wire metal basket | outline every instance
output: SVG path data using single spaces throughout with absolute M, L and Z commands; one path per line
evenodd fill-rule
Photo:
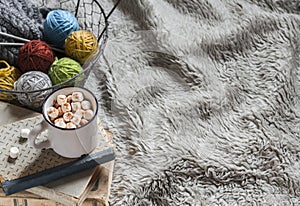
M 37 6 L 44 17 L 44 19 L 48 12 L 54 9 L 60 9 L 67 10 L 73 13 L 77 19 L 81 29 L 89 30 L 93 32 L 97 38 L 99 47 L 98 51 L 90 56 L 88 60 L 82 65 L 83 70 L 80 73 L 68 80 L 59 84 L 46 88 L 28 91 L 20 91 L 12 90 L 0 89 L 0 100 L 5 101 L 35 110 L 41 110 L 42 101 L 34 99 L 34 97 L 39 95 L 41 92 L 48 94 L 55 90 L 63 87 L 72 85 L 77 86 L 83 86 L 91 71 L 102 54 L 104 50 L 108 36 L 107 32 L 108 24 L 108 18 L 111 12 L 107 16 L 104 10 L 100 3 L 96 0 L 64 0 L 56 1 L 51 4 L 47 4 L 48 0 L 37 0 Z M 30 104 L 19 101 L 20 97 L 29 99 Z

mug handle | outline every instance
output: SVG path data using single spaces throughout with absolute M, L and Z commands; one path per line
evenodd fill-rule
M 48 125 L 44 119 L 42 122 L 36 125 L 35 126 L 30 132 L 28 137 L 30 145 L 37 149 L 45 149 L 50 148 L 51 145 L 49 140 L 44 141 L 38 144 L 35 143 L 35 141 L 39 134 L 46 130 L 48 127 Z

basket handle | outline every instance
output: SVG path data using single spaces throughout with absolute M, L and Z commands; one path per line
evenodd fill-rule
M 118 0 L 117 2 L 110 11 L 106 17 L 108 18 L 106 19 L 108 19 L 116 8 L 120 2 L 122 0 Z

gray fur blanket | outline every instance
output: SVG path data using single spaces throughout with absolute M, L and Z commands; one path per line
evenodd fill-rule
M 116 160 L 110 198 L 111 205 L 121 206 L 152 205 L 164 206 L 187 205 L 227 205 L 231 206 L 258 205 L 300 205 L 300 0 L 122 0 L 117 9 L 110 17 L 109 38 L 103 55 L 89 82 L 97 96 L 100 103 L 100 118 L 105 126 L 113 131 L 116 148 Z M 116 1 L 110 0 L 102 0 L 106 9 L 110 9 Z
M 123 0 L 115 13 L 111 16 L 109 39 L 101 65 L 96 73 L 98 84 L 97 93 L 103 109 L 101 117 L 107 126 L 114 131 L 117 154 L 110 200 L 112 205 L 170 205 L 240 205 L 300 205 L 300 0 L 167 0 Z

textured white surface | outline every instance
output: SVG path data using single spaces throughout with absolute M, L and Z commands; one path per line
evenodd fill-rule
M 33 148 L 28 145 L 28 140 L 26 141 L 21 140 L 20 135 L 20 129 L 25 127 L 31 129 L 43 119 L 42 115 L 39 116 L 18 121 L 0 126 L 0 174 L 3 179 L 7 180 L 11 180 L 15 179 L 32 174 L 67 162 L 71 161 L 71 159 L 64 158 L 58 155 L 52 150 L 38 150 Z M 18 158 L 13 162 L 8 162 L 9 152 L 10 148 L 16 146 L 19 148 L 20 154 Z M 43 136 L 39 138 L 45 138 L 48 133 L 42 133 Z

